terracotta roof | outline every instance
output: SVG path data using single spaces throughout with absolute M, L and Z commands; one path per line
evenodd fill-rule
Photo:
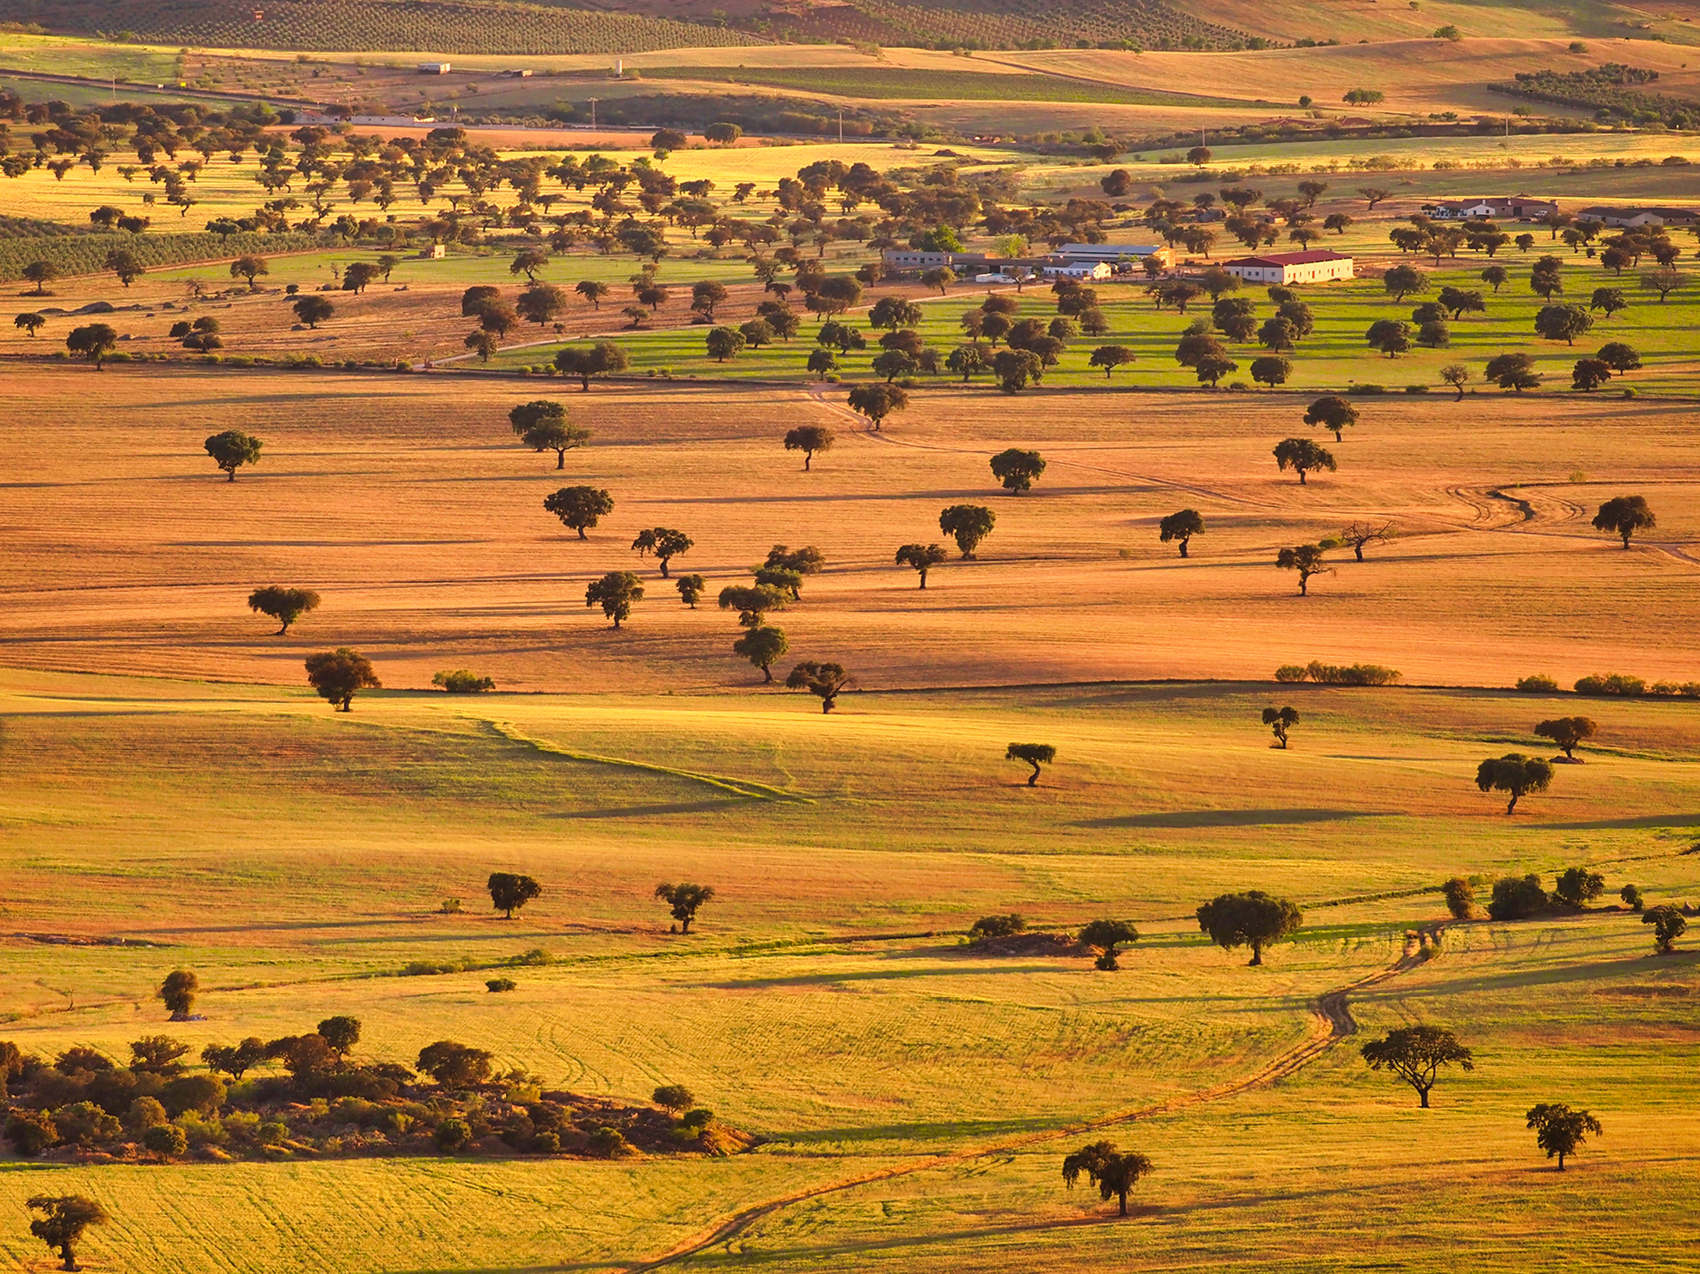
M 1275 254 L 1237 259 L 1226 263 L 1232 265 L 1287 266 L 1337 261 L 1349 261 L 1353 259 L 1349 255 L 1323 250 Z

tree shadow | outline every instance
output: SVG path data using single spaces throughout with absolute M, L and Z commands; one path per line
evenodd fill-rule
M 1681 827 L 1700 827 L 1700 813 L 1686 814 L 1663 814 L 1583 821 L 1524 824 L 1526 830 L 1594 830 Z
M 1171 829 L 1306 824 L 1394 816 L 1394 811 L 1319 809 L 1254 809 L 1173 811 L 1148 814 L 1126 815 L 1076 821 L 1072 826 L 1101 828 L 1122 827 L 1171 828 Z
M 567 820 L 637 818 L 662 815 L 707 813 L 748 806 L 749 798 L 731 798 L 727 799 L 633 806 L 615 808 L 557 812 L 542 817 Z

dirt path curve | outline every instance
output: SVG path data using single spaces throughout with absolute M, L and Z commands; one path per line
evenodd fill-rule
M 663 1269 L 732 1241 L 760 1221 L 792 1205 L 869 1184 L 904 1177 L 1074 1137 L 1119 1125 L 1226 1099 L 1288 1077 L 1358 1030 L 1348 1004 L 1351 995 L 1404 973 L 1423 962 L 1421 934 L 1437 939 L 1446 922 L 1435 922 L 1408 937 L 1402 955 L 1390 965 L 1342 987 L 1324 993 L 1311 1003 L 1312 1025 L 1307 1036 L 1249 1074 L 1160 1103 L 1045 1132 L 1004 1139 L 986 1145 L 932 1157 L 802 1189 L 740 1210 L 711 1229 L 685 1240 L 663 1254 L 624 1266 L 628 1274 L 638 1274 Z

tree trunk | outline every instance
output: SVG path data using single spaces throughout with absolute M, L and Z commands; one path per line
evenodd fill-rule
M 1253 958 L 1248 962 L 1249 966 L 1258 966 L 1262 964 L 1262 943 L 1253 943 Z
M 689 934 L 690 917 L 685 917 L 681 922 L 681 933 Z
M 1565 1152 L 1560 1151 L 1558 1155 L 1558 1171 L 1565 1171 Z M 68 1266 L 66 1268 L 72 1268 L 74 1267 Z
M 228 481 L 233 482 L 235 481 L 236 472 L 234 468 L 231 468 L 228 472 Z
M 1517 794 L 1513 794 L 1508 804 L 1506 812 L 1510 816 L 1514 811 L 1515 806 L 1518 798 Z
M 1354 544 L 1354 549 L 1356 560 L 1361 563 L 1364 560 L 1363 551 L 1363 544 Z
M 585 527 L 581 526 L 576 528 L 578 536 L 581 540 L 586 540 Z
M 1301 596 L 1308 596 L 1308 578 L 1301 574 L 1300 581 Z
M 1306 485 L 1306 471 L 1301 468 L 1298 471 L 1299 477 L 1302 485 Z
M 1181 539 L 1179 546 L 1180 555 L 1183 559 L 1189 557 L 1188 544 L 1188 539 Z
M 564 470 L 564 449 L 562 450 L 558 450 L 558 462 L 557 467 L 558 471 Z
M 805 452 L 805 472 L 810 471 L 812 459 L 812 452 Z
M 1036 786 L 1037 781 L 1041 773 L 1040 767 L 1037 763 L 1029 762 L 1033 771 L 1027 783 L 1031 787 Z
M 1418 1087 L 1421 1108 L 1429 1108 L 1430 1104 L 1429 1097 L 1430 1091 L 1429 1087 Z
M 1125 1217 L 1128 1215 L 1127 1201 L 1127 1191 L 1118 1192 L 1120 1207 L 1120 1216 Z
M 765 683 L 771 684 L 773 680 L 770 665 L 763 664 L 761 669 L 764 673 Z
M 920 580 L 919 585 L 920 589 L 925 590 L 927 586 L 927 572 L 923 570 L 920 574 Z
M 662 577 L 666 579 L 670 578 L 668 564 L 668 559 L 663 557 L 658 559 L 658 563 Z
M 1622 534 L 1623 547 L 1626 552 L 1630 547 L 1630 533 L 1626 532 Z

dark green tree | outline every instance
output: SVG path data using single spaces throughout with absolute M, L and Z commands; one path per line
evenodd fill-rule
M 765 683 L 773 683 L 771 665 L 788 651 L 788 639 L 782 630 L 776 627 L 759 624 L 748 629 L 733 644 L 733 650 L 763 672 Z
M 1485 793 L 1497 790 L 1510 796 L 1506 811 L 1507 815 L 1512 814 L 1519 799 L 1530 792 L 1545 792 L 1550 785 L 1554 773 L 1551 764 L 1544 759 L 1528 757 L 1518 753 L 1511 753 L 1501 757 L 1484 760 L 1479 765 L 1476 780 L 1478 788 Z
M 1574 305 L 1548 305 L 1539 311 L 1535 320 L 1535 329 L 1539 335 L 1550 340 L 1562 340 L 1573 346 L 1576 337 L 1586 334 L 1592 328 L 1594 320 L 1582 307 Z
M 76 1271 L 81 1268 L 76 1261 L 75 1250 L 86 1230 L 93 1225 L 104 1224 L 111 1218 L 98 1202 L 80 1195 L 60 1196 L 37 1195 L 27 1200 L 29 1210 L 43 1214 L 30 1222 L 30 1233 L 60 1255 L 62 1270 Z
M 1327 469 L 1334 472 L 1337 467 L 1335 459 L 1329 451 L 1306 438 L 1291 437 L 1283 440 L 1275 446 L 1273 453 L 1280 470 L 1284 471 L 1290 467 L 1298 473 L 1302 485 L 1306 484 L 1307 471 Z
M 785 449 L 789 451 L 798 450 L 803 451 L 805 458 L 805 472 L 810 470 L 813 454 L 832 448 L 836 438 L 829 428 L 817 425 L 805 425 L 796 427 L 788 431 L 784 438 Z
M 1554 897 L 1567 906 L 1579 909 L 1603 894 L 1605 887 L 1604 876 L 1581 867 L 1571 867 L 1558 875 L 1553 893 Z
M 993 474 L 1012 495 L 1018 495 L 1030 489 L 1035 479 L 1042 475 L 1046 467 L 1046 462 L 1037 451 L 1009 448 L 991 458 L 990 465 Z
M 706 586 L 704 577 L 698 574 L 683 575 L 675 580 L 675 586 L 680 595 L 682 603 L 694 610 Z
M 656 556 L 662 577 L 669 578 L 669 563 L 672 558 L 685 554 L 693 547 L 694 542 L 684 532 L 674 529 L 657 527 L 641 531 L 634 540 L 631 547 L 641 556 L 652 552 Z
M 299 297 L 293 302 L 291 307 L 299 321 L 306 324 L 310 329 L 315 329 L 322 323 L 329 321 L 335 315 L 335 305 L 323 296 L 315 294 L 307 294 Z
M 995 527 L 996 515 L 993 511 L 982 506 L 964 504 L 950 506 L 943 510 L 938 518 L 941 531 L 953 537 L 963 559 L 973 559 L 979 545 Z
M 1486 378 L 1496 383 L 1503 389 L 1511 389 L 1517 392 L 1538 387 L 1542 380 L 1535 370 L 1535 362 L 1531 355 L 1519 352 L 1498 355 L 1488 361 L 1486 368 Z
M 1139 940 L 1140 934 L 1130 922 L 1113 919 L 1097 919 L 1084 926 L 1077 937 L 1083 947 L 1100 952 L 1095 967 L 1102 971 L 1117 971 L 1119 967 L 1116 949 L 1119 944 L 1129 944 Z
M 556 368 L 565 375 L 578 377 L 581 381 L 582 392 L 588 392 L 591 377 L 620 374 L 629 368 L 629 358 L 622 348 L 610 342 L 598 342 L 588 347 L 568 347 L 557 352 L 554 361 Z
M 83 356 L 94 364 L 97 371 L 103 370 L 104 360 L 116 346 L 118 333 L 109 325 L 102 322 L 74 328 L 66 337 L 66 346 L 69 352 Z
M 849 391 L 847 401 L 852 410 L 868 418 L 876 431 L 880 430 L 884 419 L 894 412 L 905 409 L 909 402 L 907 392 L 897 385 L 882 383 L 853 385 Z
M 156 996 L 162 1001 L 171 1014 L 171 1020 L 186 1020 L 192 1013 L 199 989 L 198 977 L 190 970 L 176 970 L 168 974 L 156 992 Z
M 1204 519 L 1196 510 L 1184 509 L 1162 518 L 1159 524 L 1160 542 L 1178 541 L 1179 555 L 1183 558 L 1189 557 L 1189 543 L 1191 538 L 1205 532 Z
M 488 876 L 487 887 L 495 909 L 505 912 L 504 919 L 511 919 L 515 910 L 522 908 L 526 903 L 540 895 L 542 891 L 541 885 L 530 876 L 506 872 L 493 872 Z
M 613 501 L 609 491 L 588 486 L 574 486 L 560 489 L 546 497 L 542 504 L 545 510 L 555 514 L 566 527 L 576 530 L 580 540 L 587 539 L 586 529 L 597 526 L 600 518 L 613 510 Z
M 1417 1091 L 1422 1109 L 1430 1107 L 1430 1092 L 1443 1066 L 1456 1065 L 1467 1072 L 1474 1069 L 1471 1049 L 1460 1044 L 1452 1031 L 1425 1023 L 1393 1030 L 1381 1039 L 1368 1042 L 1361 1047 L 1361 1055 L 1374 1071 L 1387 1070 Z
M 1402 320 L 1380 319 L 1373 322 L 1366 333 L 1366 340 L 1370 346 L 1392 358 L 1409 351 L 1412 346 L 1410 325 Z
M 321 600 L 319 594 L 313 590 L 285 587 L 273 585 L 255 589 L 247 600 L 252 612 L 264 614 L 279 621 L 281 626 L 276 635 L 284 635 L 292 624 L 302 615 L 318 608 Z
M 245 465 L 257 464 L 264 444 L 258 439 L 234 429 L 207 437 L 203 446 L 219 469 L 227 472 L 229 481 L 234 481 L 237 469 Z
M 1227 950 L 1249 945 L 1253 953 L 1250 966 L 1262 965 L 1263 949 L 1295 933 L 1303 923 L 1303 912 L 1290 901 L 1272 897 L 1260 890 L 1223 894 L 1196 909 L 1200 930 L 1208 934 L 1215 943 Z
M 338 1015 L 320 1021 L 315 1031 L 338 1056 L 345 1056 L 361 1039 L 362 1023 L 352 1016 Z
M 1632 535 L 1637 531 L 1653 529 L 1657 525 L 1655 517 L 1643 496 L 1617 496 L 1601 504 L 1591 524 L 1598 530 L 1618 534 L 1621 538 L 1625 551 L 1629 548 Z
M 1095 368 L 1103 368 L 1107 380 L 1115 368 L 1136 361 L 1136 354 L 1132 348 L 1121 345 L 1106 345 L 1095 348 L 1089 357 L 1088 365 Z
M 344 647 L 310 656 L 305 662 L 308 681 L 321 696 L 342 712 L 351 712 L 351 701 L 358 690 L 382 688 L 369 659 L 356 651 Z
M 741 627 L 752 628 L 761 625 L 766 612 L 786 609 L 788 601 L 786 593 L 777 588 L 763 585 L 730 585 L 723 588 L 718 595 L 718 604 L 721 609 L 738 610 Z
M 1588 1111 L 1572 1109 L 1565 1103 L 1539 1103 L 1526 1113 L 1527 1127 L 1536 1132 L 1537 1145 L 1549 1159 L 1557 1158 L 1559 1171 L 1565 1171 L 1565 1158 L 1579 1151 L 1589 1135 L 1599 1136 L 1604 1132 L 1600 1121 Z
M 1005 759 L 1019 761 L 1031 766 L 1032 772 L 1027 781 L 1028 787 L 1036 786 L 1041 774 L 1041 765 L 1054 763 L 1056 752 L 1054 745 L 1034 743 L 1010 743 L 1006 751 Z
M 1288 730 L 1299 722 L 1299 713 L 1289 705 L 1278 709 L 1266 706 L 1261 715 L 1262 723 L 1271 727 L 1274 736 L 1281 750 L 1287 750 L 1289 746 Z
M 1279 550 L 1276 564 L 1279 569 L 1291 569 L 1298 572 L 1301 596 L 1308 596 L 1308 579 L 1318 573 L 1332 573 L 1332 568 L 1325 566 L 1325 549 L 1321 544 L 1293 546 Z
M 920 589 L 926 590 L 929 569 L 944 562 L 948 556 L 945 550 L 937 544 L 927 544 L 912 543 L 901 546 L 896 552 L 894 560 L 896 565 L 909 565 L 918 572 Z
M 587 586 L 585 596 L 587 607 L 600 605 L 606 617 L 611 619 L 616 630 L 620 629 L 623 621 L 630 616 L 633 604 L 643 599 L 644 589 L 637 576 L 631 572 L 612 571 Z
M 1344 398 L 1336 395 L 1326 395 L 1314 401 L 1307 410 L 1303 418 L 1305 424 L 1315 427 L 1320 426 L 1333 432 L 1337 442 L 1342 441 L 1342 429 L 1356 424 L 1360 417 L 1355 406 Z
M 1071 1189 L 1083 1174 L 1099 1189 L 1101 1199 L 1106 1202 L 1114 1198 L 1119 1200 L 1119 1215 L 1126 1217 L 1128 1195 L 1141 1178 L 1150 1174 L 1153 1169 L 1151 1161 L 1139 1152 L 1119 1153 L 1112 1142 L 1101 1141 L 1084 1147 L 1065 1157 L 1062 1173 L 1066 1185 Z
M 1495 881 L 1487 910 L 1490 920 L 1503 921 L 1523 919 L 1547 909 L 1549 899 L 1541 885 L 1539 876 L 1531 873 L 1523 877 L 1506 877 Z
M 1575 716 L 1544 720 L 1538 723 L 1534 730 L 1535 735 L 1551 740 L 1564 751 L 1566 757 L 1574 760 L 1573 749 L 1584 741 L 1591 738 L 1597 733 L 1598 725 L 1593 719 L 1582 716 Z
M 673 918 L 679 922 L 681 933 L 689 933 L 691 924 L 701 906 L 715 897 L 715 891 L 712 887 L 686 882 L 677 884 L 663 883 L 655 887 L 654 896 L 669 905 Z
M 421 1049 L 414 1068 L 432 1077 L 438 1085 L 446 1089 L 465 1089 L 484 1082 L 492 1075 L 494 1057 L 488 1052 L 443 1039 Z
M 1668 954 L 1674 951 L 1674 941 L 1684 934 L 1687 928 L 1687 921 L 1678 908 L 1668 903 L 1646 909 L 1642 916 L 1642 922 L 1653 926 L 1657 954 Z
M 796 665 L 788 675 L 785 684 L 788 689 L 805 689 L 822 699 L 822 713 L 831 713 L 836 703 L 836 699 L 852 678 L 840 664 L 825 662 L 805 661 Z

